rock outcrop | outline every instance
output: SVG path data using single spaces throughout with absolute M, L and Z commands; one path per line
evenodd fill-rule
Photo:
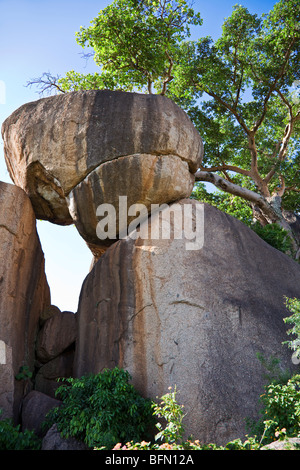
M 101 247 L 105 250 L 107 243 L 103 243 L 96 236 L 96 208 L 104 202 L 114 204 L 117 195 L 127 195 L 131 203 L 152 203 L 171 202 L 191 194 L 194 179 L 193 175 L 201 163 L 203 152 L 201 137 L 186 114 L 167 97 L 156 95 L 146 95 L 105 90 L 97 91 L 90 90 L 74 92 L 42 99 L 21 106 L 3 123 L 2 130 L 5 158 L 10 175 L 15 184 L 24 189 L 31 199 L 37 217 L 59 224 L 76 224 L 80 233 L 89 245 L 101 254 Z
M 203 442 L 222 444 L 245 435 L 245 418 L 256 419 L 258 414 L 259 397 L 263 389 L 265 371 L 256 354 L 261 353 L 267 359 L 272 356 L 280 359 L 282 367 L 292 368 L 291 352 L 281 344 L 287 339 L 283 318 L 290 314 L 286 309 L 284 296 L 300 297 L 300 266 L 288 257 L 266 243 L 241 222 L 211 206 L 190 200 L 184 200 L 177 204 L 184 211 L 188 206 L 193 208 L 195 233 L 199 233 L 198 246 L 191 247 L 189 238 L 145 239 L 128 237 L 112 245 L 95 265 L 83 283 L 78 310 L 79 337 L 76 344 L 74 374 L 79 377 L 89 373 L 97 373 L 106 367 L 123 367 L 129 371 L 138 390 L 144 395 L 154 399 L 167 392 L 169 386 L 177 386 L 179 401 L 184 405 L 186 415 L 184 421 L 187 434 Z M 196 218 L 196 207 L 204 206 L 204 217 Z M 178 229 L 171 221 L 171 235 Z M 153 230 L 158 219 L 148 222 Z M 172 205 L 163 215 L 167 221 Z
M 25 386 L 28 381 L 14 379 L 23 367 L 33 373 L 35 357 L 35 342 L 39 324 L 39 316 L 43 309 L 50 304 L 50 293 L 44 269 L 44 256 L 36 229 L 36 220 L 30 200 L 23 190 L 11 184 L 0 182 L 0 352 L 0 409 L 4 410 L 0 418 L 9 417 L 17 421 L 21 400 L 26 392 Z
M 71 346 L 75 342 L 77 335 L 77 316 L 72 312 L 61 312 L 59 311 L 45 322 L 38 334 L 36 345 L 36 355 L 38 360 L 43 363 L 48 362 L 57 357 Z
M 77 315 L 72 312 L 62 311 L 55 305 L 50 305 L 43 310 L 40 316 L 40 328 L 37 335 L 35 354 L 36 355 L 35 368 L 35 382 L 34 386 L 36 390 L 54 398 L 56 397 L 56 390 L 62 384 L 60 379 L 73 376 L 73 367 L 75 344 L 78 332 L 77 329 Z
M 61 406 L 62 402 L 38 391 L 33 390 L 27 394 L 22 403 L 22 430 L 28 429 L 29 430 L 34 431 L 37 436 L 41 437 L 45 436 L 46 432 L 43 427 L 43 424 L 46 419 L 47 413 L 53 408 Z
M 241 222 L 208 205 L 189 199 L 194 181 L 194 174 L 202 161 L 203 149 L 201 138 L 186 114 L 168 98 L 156 95 L 90 90 L 54 96 L 23 105 L 3 123 L 2 132 L 7 167 L 16 186 L 0 183 L 0 408 L 4 410 L 4 417 L 22 418 L 23 429 L 33 429 L 42 436 L 41 423 L 47 411 L 59 402 L 54 399 L 59 377 L 77 377 L 117 366 L 128 370 L 135 386 L 143 396 L 155 399 L 176 385 L 179 400 L 185 407 L 184 423 L 187 436 L 191 435 L 203 443 L 213 442 L 222 445 L 235 438 L 243 438 L 246 432 L 245 419 L 257 419 L 265 372 L 256 354 L 280 359 L 282 368 L 293 369 L 290 350 L 281 344 L 286 338 L 285 317 L 290 315 L 285 306 L 285 297 L 300 297 L 300 265 L 267 244 Z M 74 224 L 99 262 L 94 263 L 82 286 L 77 314 L 62 312 L 50 303 L 50 294 L 44 270 L 44 259 L 36 229 L 36 217 L 61 225 Z M 99 236 L 97 207 L 107 203 L 115 209 L 116 237 L 103 240 Z M 54 425 L 44 438 L 43 449 L 62 449 L 82 448 L 78 442 L 62 440 Z M 132 226 L 128 236 L 122 237 L 142 206 L 146 208 L 143 222 Z M 136 211 L 121 214 L 120 199 Z M 167 206 L 162 212 L 151 213 L 152 204 Z M 32 383 L 27 372 L 34 372 Z

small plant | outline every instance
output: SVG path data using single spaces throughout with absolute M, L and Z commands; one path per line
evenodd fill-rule
M 129 382 L 130 376 L 127 371 L 116 368 L 111 370 L 107 369 L 96 375 L 91 375 L 79 378 L 71 378 L 65 379 L 66 383 L 57 388 L 56 394 L 63 401 L 62 405 L 50 411 L 47 417 L 47 424 L 49 428 L 55 422 L 63 438 L 72 436 L 84 442 L 90 447 L 111 448 L 117 442 L 138 441 L 148 435 L 154 423 L 152 413 L 152 402 L 140 396 Z
M 28 380 L 32 378 L 32 374 L 33 375 L 28 366 L 24 365 L 19 368 L 19 371 L 17 375 L 15 376 L 16 380 Z
M 292 314 L 292 315 L 284 319 L 285 324 L 291 324 L 294 326 L 289 330 L 287 332 L 288 335 L 294 335 L 294 339 L 291 341 L 286 341 L 282 344 L 287 344 L 289 348 L 294 351 L 293 360 L 294 363 L 299 364 L 300 360 L 300 300 L 295 298 L 286 298 L 286 305 Z
M 4 419 L 0 421 L 0 450 L 40 450 L 41 446 L 41 440 L 35 435 L 34 431 L 26 430 L 23 432 L 20 431 L 20 425 L 14 426 L 11 419 Z M 0 414 L 3 412 L 0 410 Z
M 159 432 L 155 437 L 156 441 L 160 440 L 168 444 L 179 443 L 182 439 L 184 428 L 182 422 L 184 415 L 183 410 L 183 406 L 178 404 L 176 401 L 176 385 L 171 393 L 172 387 L 169 387 L 170 392 L 161 397 L 161 404 L 153 404 L 154 414 L 158 420 L 164 419 L 166 422 L 165 428 L 159 421 L 155 424 Z

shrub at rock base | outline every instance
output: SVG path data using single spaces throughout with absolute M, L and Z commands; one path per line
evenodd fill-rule
M 0 451 L 5 450 L 39 450 L 41 447 L 41 439 L 38 438 L 33 431 L 27 429 L 23 432 L 20 431 L 20 425 L 14 426 L 12 419 L 6 419 L 0 420 Z M 1 415 L 1 409 L 0 412 Z
M 65 379 L 66 383 L 57 388 L 56 395 L 64 402 L 61 406 L 50 411 L 46 420 L 48 425 L 56 424 L 63 438 L 73 437 L 82 441 L 88 446 L 110 449 L 118 442 L 138 441 L 145 438 L 149 438 L 154 421 L 152 414 L 151 401 L 141 397 L 129 382 L 131 377 L 127 371 L 116 368 L 111 370 L 107 369 L 96 375 L 91 375 L 75 379 L 71 378 Z

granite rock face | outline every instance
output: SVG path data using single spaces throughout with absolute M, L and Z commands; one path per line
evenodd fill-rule
M 169 386 L 178 387 L 178 401 L 184 405 L 186 415 L 184 419 L 186 433 L 203 442 L 214 442 L 221 445 L 246 434 L 245 418 L 258 419 L 259 395 L 263 392 L 265 370 L 257 358 L 257 352 L 266 358 L 275 357 L 280 359 L 282 368 L 293 368 L 290 350 L 281 343 L 287 339 L 284 318 L 288 316 L 284 296 L 300 298 L 300 265 L 266 243 L 241 222 L 211 206 L 191 200 L 183 200 L 176 204 L 184 210 L 189 206 L 193 211 L 193 230 L 199 234 L 198 246 L 191 247 L 189 237 L 175 238 L 175 222 L 170 221 L 171 233 L 170 239 L 133 238 L 129 236 L 111 246 L 95 265 L 84 281 L 77 312 L 79 336 L 76 344 L 74 373 L 77 377 L 117 366 L 127 369 L 130 373 L 134 384 L 143 395 L 154 399 L 166 393 Z M 148 228 L 155 229 L 156 220 L 150 220 Z M 174 203 L 164 214 L 166 221 Z M 198 220 L 196 206 L 203 210 Z
M 24 365 L 32 372 L 34 368 L 35 352 L 35 342 L 39 324 L 39 316 L 43 309 L 50 304 L 50 293 L 44 269 L 44 256 L 36 230 L 36 221 L 30 200 L 23 190 L 11 184 L 0 182 L 0 352 L 0 408 L 4 411 L 2 416 L 17 419 L 21 400 L 25 392 L 24 387 L 24 381 L 14 379 Z
M 75 223 L 84 239 L 89 243 L 101 245 L 95 234 L 95 208 L 104 201 L 110 203 L 112 197 L 110 184 L 116 195 L 126 193 L 134 203 L 151 203 L 156 186 L 164 203 L 168 203 L 189 196 L 192 190 L 195 172 L 201 163 L 203 152 L 202 140 L 186 113 L 166 97 L 158 95 L 146 95 L 105 90 L 74 92 L 53 96 L 23 105 L 7 118 L 2 127 L 6 163 L 12 180 L 29 195 L 37 217 L 61 225 Z M 140 188 L 140 177 L 147 184 Z M 84 211 L 86 219 L 80 219 Z M 86 220 L 91 212 L 91 220 Z

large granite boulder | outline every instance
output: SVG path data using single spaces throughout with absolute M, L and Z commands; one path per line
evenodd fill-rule
M 29 430 L 34 431 L 37 436 L 41 437 L 45 436 L 46 432 L 44 428 L 43 424 L 49 411 L 54 408 L 61 406 L 62 402 L 45 394 L 35 390 L 33 390 L 27 394 L 22 403 L 22 431 Z
M 39 316 L 45 307 L 50 304 L 50 293 L 44 269 L 44 256 L 36 229 L 36 221 L 30 200 L 23 190 L 11 184 L 0 182 L 0 352 L 0 407 L 3 411 L 2 418 L 9 417 L 17 421 L 21 400 L 25 391 L 27 381 L 14 379 L 21 369 L 25 367 L 34 372 L 35 348 L 35 342 L 39 324 Z
M 163 96 L 104 90 L 90 90 L 73 92 L 41 99 L 21 106 L 2 125 L 5 158 L 10 175 L 15 184 L 23 188 L 30 197 L 37 217 L 59 224 L 70 224 L 74 222 L 88 244 L 99 246 L 104 245 L 95 235 L 97 221 L 95 211 L 102 202 L 114 204 L 117 195 L 127 195 L 132 203 L 170 202 L 189 196 L 192 190 L 195 172 L 201 163 L 203 152 L 201 137 L 185 112 L 169 99 Z
M 245 420 L 258 418 L 259 397 L 263 390 L 265 371 L 256 354 L 261 353 L 267 360 L 272 356 L 280 359 L 282 368 L 293 368 L 290 350 L 281 343 L 287 339 L 284 318 L 291 314 L 286 310 L 284 296 L 300 298 L 300 267 L 296 262 L 267 244 L 243 223 L 211 206 L 192 200 L 184 200 L 170 206 L 162 213 L 166 223 L 175 205 L 179 211 L 193 210 L 193 230 L 197 236 L 196 245 L 191 240 L 191 228 L 184 227 L 184 237 L 179 236 L 182 231 L 180 219 L 176 218 L 169 223 L 171 236 L 164 239 L 143 239 L 132 235 L 112 245 L 95 265 L 84 281 L 78 307 L 78 319 L 79 331 L 76 346 L 74 368 L 76 376 L 100 372 L 103 368 L 122 367 L 130 372 L 134 384 L 143 395 L 155 399 L 166 393 L 169 386 L 177 386 L 179 402 L 183 404 L 186 415 L 184 419 L 186 433 L 203 442 L 213 442 L 222 445 L 235 438 L 242 438 L 246 435 Z M 158 221 L 157 217 L 149 222 L 151 233 Z

